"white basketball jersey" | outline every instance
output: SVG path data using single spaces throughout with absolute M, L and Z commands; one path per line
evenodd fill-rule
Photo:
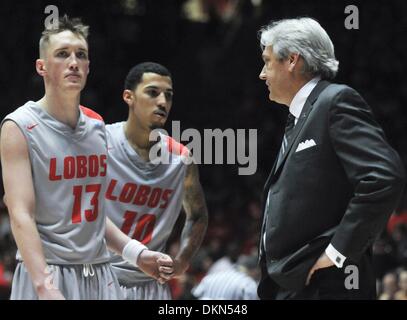
M 144 161 L 131 146 L 125 137 L 124 128 L 125 122 L 106 125 L 108 140 L 108 187 L 105 195 L 106 201 L 105 210 L 110 219 L 128 236 L 143 243 L 151 250 L 164 252 L 166 244 L 178 217 L 182 206 L 184 183 L 187 165 L 181 159 L 189 154 L 187 148 L 165 135 L 160 135 L 161 150 L 163 157 L 167 156 L 169 160 L 166 164 L 162 163 L 156 164 Z M 138 269 L 123 260 L 120 256 L 114 255 L 111 262 L 121 284 L 125 284 L 130 287 L 136 285 L 139 281 L 152 280 Z
M 8 120 L 14 121 L 19 127 L 26 139 L 30 158 L 36 202 L 35 219 L 47 263 L 54 264 L 70 264 L 101 263 L 109 260 L 105 239 L 105 230 L 106 220 L 103 208 L 103 200 L 106 184 L 107 158 L 107 149 L 105 128 L 102 118 L 96 113 L 91 110 L 81 106 L 79 119 L 75 129 L 58 121 L 49 114 L 33 101 L 29 101 L 24 105 L 5 117 L 2 123 Z M 17 259 L 21 260 L 21 255 L 17 251 Z

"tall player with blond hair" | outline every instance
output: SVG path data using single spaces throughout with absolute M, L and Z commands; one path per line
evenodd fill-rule
M 4 186 L 13 234 L 18 246 L 17 258 L 19 262 L 15 271 L 12 287 L 11 299 L 121 299 L 118 281 L 111 269 L 107 246 L 151 276 L 162 282 L 170 278 L 164 271 L 172 273 L 172 261 L 170 257 L 147 249 L 144 245 L 122 233 L 106 218 L 103 208 L 103 198 L 106 184 L 107 148 L 105 129 L 102 118 L 95 112 L 80 105 L 80 92 L 84 88 L 89 70 L 89 56 L 87 38 L 88 28 L 77 19 L 71 20 L 66 16 L 59 21 L 59 28 L 44 30 L 40 42 L 40 57 L 36 62 L 36 71 L 44 78 L 45 96 L 38 101 L 29 101 L 4 118 L 1 129 L 1 158 Z

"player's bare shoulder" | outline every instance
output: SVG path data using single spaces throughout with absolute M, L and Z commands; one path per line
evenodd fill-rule
M 12 156 L 12 154 L 17 153 L 20 155 L 24 154 L 28 154 L 26 141 L 20 127 L 13 121 L 9 120 L 3 122 L 1 127 L 1 131 L 0 138 L 2 158 L 6 156 Z

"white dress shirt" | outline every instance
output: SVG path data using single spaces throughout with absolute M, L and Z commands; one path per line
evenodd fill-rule
M 320 81 L 321 77 L 317 76 L 312 79 L 303 86 L 296 94 L 292 100 L 290 105 L 289 108 L 289 112 L 293 115 L 295 116 L 295 126 L 298 121 L 298 119 L 302 111 L 304 105 L 308 97 L 319 81 Z

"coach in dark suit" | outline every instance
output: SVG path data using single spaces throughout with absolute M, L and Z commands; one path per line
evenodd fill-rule
M 314 20 L 309 18 L 283 20 L 271 23 L 260 31 L 264 65 L 259 78 L 266 81 L 269 91 L 269 99 L 289 107 L 289 114 L 280 151 L 264 188 L 264 215 L 260 246 L 260 262 L 262 269 L 262 277 L 257 291 L 261 299 L 375 299 L 375 281 L 371 261 L 371 248 L 375 239 L 383 229 L 389 216 L 396 207 L 403 189 L 404 175 L 403 166 L 397 154 L 386 141 L 382 130 L 375 120 L 369 107 L 360 95 L 353 89 L 347 86 L 330 83 L 338 69 L 338 62 L 335 58 L 333 44 L 324 29 Z

